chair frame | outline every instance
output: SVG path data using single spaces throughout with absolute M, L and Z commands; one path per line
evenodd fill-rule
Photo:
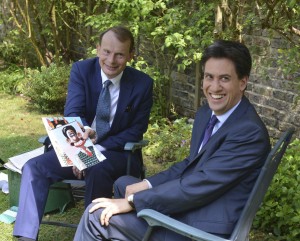
M 249 232 L 251 228 L 253 220 L 257 212 L 261 205 L 265 195 L 269 187 L 279 165 L 295 130 L 293 128 L 289 128 L 286 132 L 282 134 L 280 138 L 271 150 L 257 179 L 239 219 L 236 224 L 234 229 L 229 239 L 225 239 L 198 229 L 176 220 L 170 217 L 151 209 L 145 209 L 138 212 L 137 216 L 146 220 L 149 226 L 143 239 L 143 241 L 148 241 L 155 227 L 163 227 L 190 238 L 199 241 L 249 241 Z

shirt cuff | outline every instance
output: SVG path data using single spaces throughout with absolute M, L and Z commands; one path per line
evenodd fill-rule
M 98 144 L 95 144 L 96 147 L 100 152 L 105 151 L 106 151 L 106 148 Z
M 150 190 L 152 187 L 151 183 L 146 179 L 143 179 L 143 181 L 146 181 Z

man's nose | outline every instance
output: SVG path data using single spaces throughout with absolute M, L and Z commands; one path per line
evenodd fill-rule
M 110 63 L 114 63 L 115 61 L 115 56 L 112 54 L 110 54 L 107 59 Z
M 222 86 L 220 80 L 219 80 L 215 78 L 211 83 L 211 87 L 210 85 L 211 89 L 212 89 L 216 91 L 217 90 L 222 89 Z

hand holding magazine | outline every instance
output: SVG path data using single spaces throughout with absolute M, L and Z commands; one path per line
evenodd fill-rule
M 79 170 L 83 170 L 100 162 L 107 158 L 95 147 L 90 139 L 83 139 L 84 129 L 80 117 L 43 117 L 42 119 L 53 147 L 61 164 L 62 167 L 71 166 L 76 166 Z
M 82 138 L 84 129 L 82 125 L 81 119 L 78 117 L 44 117 L 42 119 L 48 135 L 62 167 L 66 167 L 75 165 L 80 171 L 86 168 L 96 164 L 106 159 L 104 155 L 100 152 L 95 147 L 90 139 L 84 140 Z M 39 147 L 39 148 L 8 158 L 8 162 L 6 162 L 3 166 L 8 169 L 21 174 L 23 165 L 30 159 L 37 156 L 44 154 L 44 147 Z

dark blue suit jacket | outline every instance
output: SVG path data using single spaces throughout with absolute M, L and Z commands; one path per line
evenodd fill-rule
M 152 98 L 153 80 L 146 74 L 130 67 L 126 67 L 123 73 L 120 83 L 120 93 L 116 112 L 108 137 L 99 144 L 109 150 L 123 150 L 125 143 L 132 141 L 138 141 L 142 139 L 143 133 L 147 130 L 148 122 L 153 101 Z M 101 71 L 98 57 L 74 63 L 71 70 L 64 116 L 80 116 L 84 125 L 91 125 L 95 117 L 97 104 L 102 87 Z
M 154 188 L 134 194 L 134 200 L 135 206 L 138 211 L 145 208 L 150 208 L 171 216 L 177 219 L 195 227 L 211 233 L 230 234 L 252 189 L 259 172 L 270 150 L 269 136 L 265 126 L 246 97 L 243 97 L 240 104 L 216 133 L 212 136 L 208 142 L 198 154 L 198 150 L 203 137 L 204 132 L 212 112 L 207 105 L 203 106 L 197 113 L 193 128 L 190 152 L 190 156 L 167 170 L 149 178 L 148 179 Z M 172 234 L 168 233 L 165 240 L 172 240 Z

